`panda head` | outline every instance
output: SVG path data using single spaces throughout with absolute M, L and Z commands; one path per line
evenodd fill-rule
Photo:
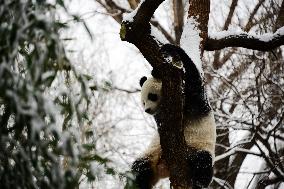
M 157 113 L 161 100 L 162 84 L 161 80 L 156 79 L 152 77 L 148 78 L 144 76 L 140 79 L 141 93 L 141 101 L 145 112 L 146 112 L 153 115 Z

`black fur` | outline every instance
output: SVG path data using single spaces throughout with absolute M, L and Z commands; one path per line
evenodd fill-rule
M 185 96 L 185 109 L 184 107 L 185 113 L 186 113 L 191 117 L 195 117 L 195 118 L 203 115 L 207 115 L 210 112 L 211 108 L 208 102 L 208 100 L 205 91 L 202 78 L 196 66 L 190 58 L 183 49 L 174 45 L 170 44 L 166 44 L 161 47 L 161 53 L 166 57 L 170 56 L 171 57 L 176 61 L 182 61 L 184 69 L 185 69 L 185 90 L 184 88 Z
M 151 167 L 151 163 L 149 159 L 150 158 L 142 158 L 138 159 L 133 163 L 132 168 L 132 172 L 134 173 L 135 177 L 135 183 L 138 189 L 151 189 L 152 187 L 152 182 L 154 175 L 153 171 Z
M 151 72 L 151 74 L 154 78 L 158 79 L 162 79 L 161 78 L 157 70 L 155 69 L 154 68 Z
M 139 85 L 140 83 L 141 88 L 142 87 L 144 83 L 147 79 L 146 75 L 145 77 L 144 75 L 140 80 Z
M 148 95 L 148 99 L 154 102 L 158 100 L 158 95 L 153 93 L 149 93 Z
M 188 156 L 189 172 L 189 176 L 191 180 L 193 185 L 193 189 L 197 189 L 201 188 L 208 187 L 211 181 L 213 176 L 213 172 L 212 157 L 210 153 L 206 151 L 202 150 L 200 150 Z

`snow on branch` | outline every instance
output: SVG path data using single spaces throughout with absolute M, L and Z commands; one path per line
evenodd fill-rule
M 135 10 L 124 17 L 124 21 L 128 21 L 132 22 L 134 19 L 136 22 L 143 23 L 149 23 L 149 22 L 155 11 L 158 7 L 164 0 L 142 0 L 138 6 Z
M 210 35 L 207 41 L 205 46 L 205 50 L 209 51 L 218 50 L 228 47 L 241 47 L 254 50 L 264 51 L 268 51 L 278 47 L 282 45 L 284 45 L 284 27 L 280 27 L 275 33 L 268 33 L 261 35 L 255 35 L 244 32 L 239 32 L 225 31 L 219 32 L 215 34 Z
M 134 44 L 140 51 L 147 60 L 154 68 L 158 68 L 163 62 L 163 56 L 159 53 L 160 45 L 159 41 L 155 37 L 151 35 L 151 27 L 149 22 L 155 11 L 158 7 L 164 0 L 142 0 L 137 8 L 132 12 L 124 16 L 123 23 L 122 21 L 120 32 L 120 36 L 122 40 Z
M 198 27 L 198 23 L 193 17 L 189 17 L 191 18 L 188 18 L 186 23 L 185 23 L 183 31 L 181 37 L 180 41 L 180 45 L 182 48 L 193 61 L 196 66 L 201 74 L 203 75 L 203 72 L 202 67 L 200 47 L 201 39 L 200 35 L 199 35 L 201 32 Z

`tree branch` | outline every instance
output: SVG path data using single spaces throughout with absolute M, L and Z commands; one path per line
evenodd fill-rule
M 183 21 L 184 14 L 184 10 L 182 0 L 173 0 L 174 19 L 174 27 L 176 42 L 177 45 L 179 45 L 181 36 L 182 35 L 183 25 L 184 19 Z
M 166 30 L 157 20 L 151 19 L 151 24 L 157 28 L 166 38 L 171 44 L 175 44 L 176 43 L 172 36 L 171 37 L 170 32 L 169 34 Z
M 224 154 L 217 156 L 216 156 L 215 160 L 216 162 L 224 159 L 230 156 L 234 155 L 238 153 L 243 153 L 257 156 L 261 157 L 261 154 L 256 152 L 254 152 L 245 148 L 234 148 L 230 150 L 229 151 L 224 153 Z
M 232 21 L 233 16 L 233 12 L 234 13 L 238 3 L 238 0 L 232 0 L 232 3 L 231 4 L 229 13 L 223 27 L 223 30 L 227 30 Z
M 228 47 L 241 47 L 254 50 L 265 51 L 269 51 L 282 45 L 284 45 L 284 27 L 283 27 L 279 29 L 273 34 L 266 34 L 259 36 L 255 35 L 251 35 L 247 33 L 243 32 L 236 34 L 232 34 L 232 32 L 227 31 L 219 32 L 219 34 L 210 38 L 206 41 L 205 50 L 209 51 L 218 50 Z M 221 37 L 217 36 L 221 34 Z
M 128 0 L 129 6 L 130 4 L 131 9 L 135 9 L 138 5 L 137 1 L 135 0 Z

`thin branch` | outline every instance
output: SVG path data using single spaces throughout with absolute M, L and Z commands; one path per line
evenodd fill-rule
M 244 29 L 244 31 L 248 32 L 251 28 L 253 25 L 253 20 L 256 14 L 260 7 L 265 1 L 266 0 L 260 0 L 256 6 L 255 7 L 250 16 L 246 25 Z
M 117 87 L 113 87 L 113 90 L 115 90 L 127 93 L 132 94 L 132 93 L 136 93 L 142 91 L 139 89 L 132 89 L 134 90 L 125 89 Z
M 219 161 L 223 159 L 228 157 L 237 153 L 243 153 L 257 156 L 261 157 L 261 154 L 259 153 L 254 152 L 250 150 L 243 148 L 234 148 L 225 153 L 216 157 L 215 160 L 215 161 Z
M 223 28 L 223 30 L 228 30 L 228 28 L 232 20 L 233 14 L 236 8 L 238 1 L 239 0 L 233 0 L 230 7 L 230 10 L 224 25 Z
M 122 21 L 122 14 L 125 13 L 129 13 L 130 11 L 124 8 L 119 6 L 114 2 L 111 0 L 105 0 L 107 1 L 100 0 L 96 0 L 96 2 L 100 4 L 118 23 L 121 23 Z
M 168 33 L 164 27 L 156 20 L 151 19 L 151 24 L 156 27 L 160 32 L 161 30 L 161 32 L 171 44 L 175 44 L 176 43 L 172 36 L 171 37 L 170 33 Z
M 114 1 L 110 0 L 105 0 L 106 4 L 113 9 L 116 9 L 121 11 L 122 12 L 127 12 L 128 10 L 116 4 Z
M 182 0 L 173 0 L 174 19 L 174 28 L 176 40 L 176 44 L 179 45 L 181 36 L 182 34 L 183 25 L 184 19 L 183 21 L 184 14 L 184 10 Z
M 130 4 L 131 9 L 133 9 L 137 8 L 138 4 L 139 3 L 135 0 L 128 0 L 129 6 Z

